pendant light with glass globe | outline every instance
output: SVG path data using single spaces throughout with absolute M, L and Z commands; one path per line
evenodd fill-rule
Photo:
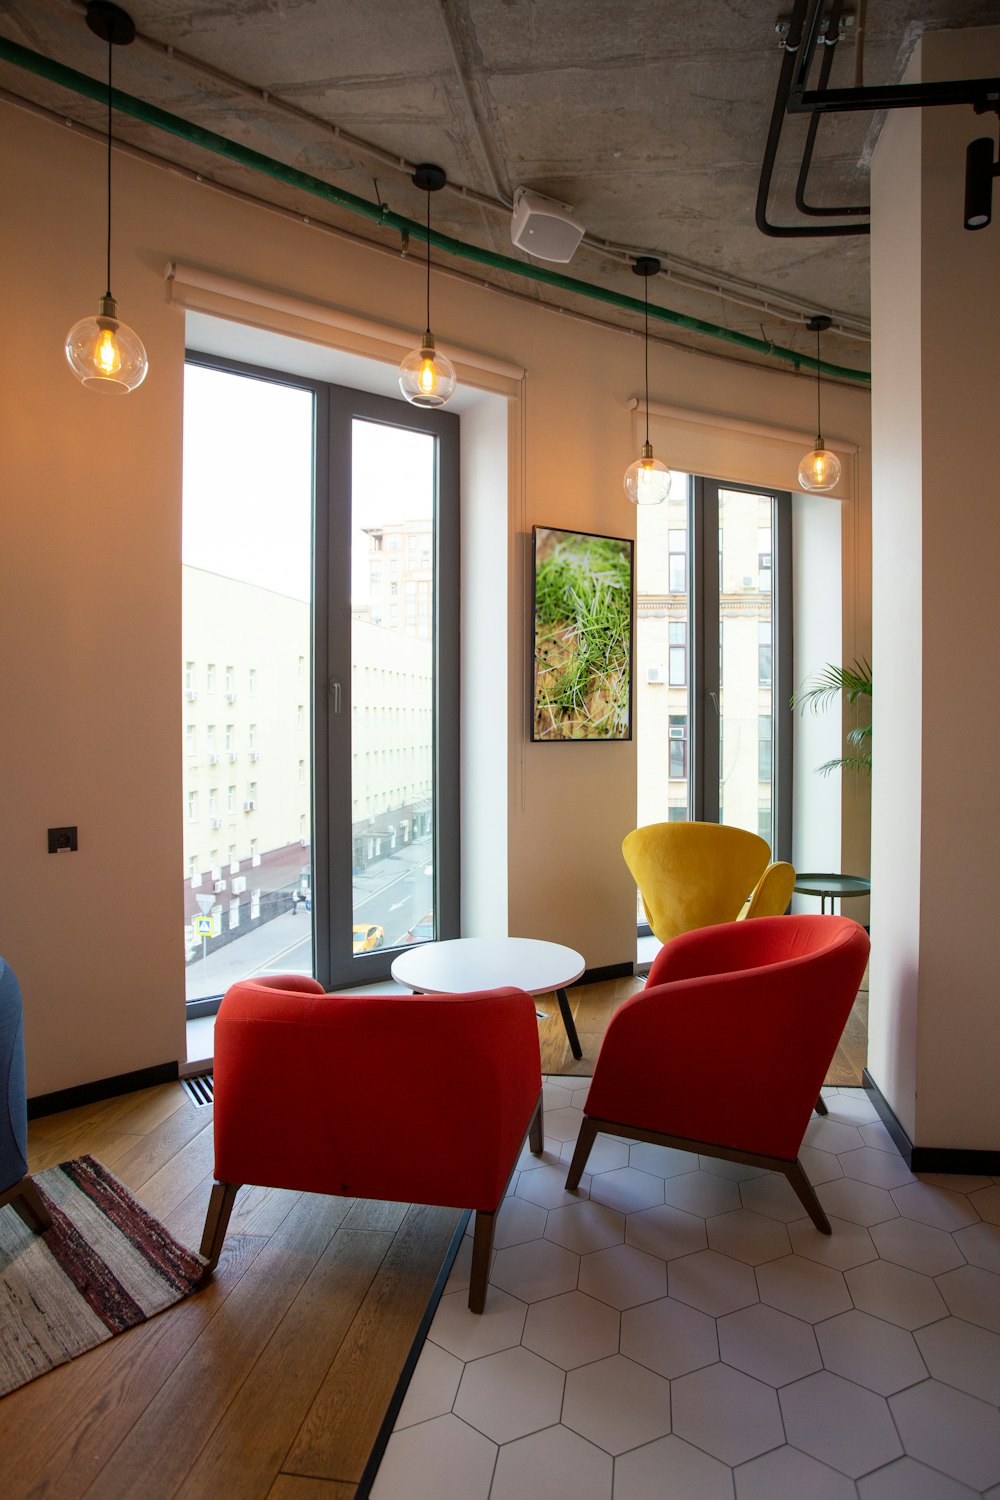
M 641 256 L 633 262 L 632 271 L 644 279 L 644 345 L 645 379 L 645 441 L 642 446 L 640 458 L 630 465 L 624 477 L 625 492 L 630 502 L 637 505 L 661 504 L 668 496 L 671 484 L 671 471 L 660 461 L 654 458 L 652 445 L 649 439 L 648 307 L 648 278 L 661 270 L 661 262 L 655 257 Z
M 148 372 L 148 361 L 144 347 L 138 335 L 118 318 L 118 305 L 111 292 L 111 222 L 112 88 L 112 55 L 115 46 L 129 45 L 135 38 L 135 25 L 127 12 L 106 0 L 89 0 L 86 11 L 86 24 L 92 32 L 108 43 L 107 84 L 107 275 L 105 295 L 100 299 L 98 315 L 80 320 L 68 331 L 65 342 L 65 353 L 73 373 L 87 389 L 113 394 L 127 394 L 141 384 Z
M 426 327 L 420 347 L 406 355 L 400 366 L 399 386 L 408 402 L 421 407 L 441 407 L 450 399 L 456 387 L 457 375 L 451 363 L 436 347 L 430 324 L 430 205 L 431 195 L 445 186 L 447 179 L 443 169 L 434 164 L 423 164 L 416 167 L 411 179 L 416 186 L 427 193 L 426 282 Z
M 820 388 L 821 378 L 819 366 L 820 358 L 820 334 L 831 326 L 832 320 L 828 315 L 815 315 L 809 319 L 807 327 L 816 333 L 817 435 L 815 448 L 801 459 L 798 470 L 798 482 L 803 489 L 813 491 L 827 491 L 835 487 L 841 476 L 842 469 L 840 461 L 833 452 L 825 448 L 821 428 Z

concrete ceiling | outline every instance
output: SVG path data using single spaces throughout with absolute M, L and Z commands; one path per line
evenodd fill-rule
M 774 29 L 783 9 L 747 0 L 379 0 L 367 5 L 324 0 L 131 0 L 138 41 L 114 52 L 115 88 L 348 192 L 422 222 L 427 202 L 408 179 L 414 163 L 439 162 L 450 185 L 433 199 L 433 229 L 527 265 L 531 260 L 510 241 L 510 205 L 516 188 L 527 187 L 570 206 L 588 233 L 569 264 L 534 263 L 630 297 L 643 295 L 629 256 L 656 254 L 665 269 L 650 285 L 650 303 L 788 348 L 816 352 L 804 320 L 818 310 L 835 318 L 822 350 L 826 361 L 868 369 L 868 244 L 866 236 L 802 240 L 765 237 L 755 226 L 755 201 L 782 56 Z M 1000 23 L 998 0 L 857 0 L 852 25 L 836 49 L 830 86 L 897 83 L 922 31 Z M 115 139 L 233 189 L 399 250 L 399 233 L 125 114 L 115 114 Z M 108 48 L 87 29 L 79 0 L 0 0 L 0 37 L 104 82 Z M 808 195 L 815 204 L 865 203 L 876 118 L 863 112 L 826 117 L 820 124 Z M 100 104 L 0 57 L 0 91 L 85 127 L 105 128 Z M 636 314 L 494 267 L 475 265 L 435 248 L 434 264 L 591 316 L 636 326 Z M 786 120 L 769 204 L 773 223 L 803 224 L 792 199 L 806 128 L 802 117 Z M 768 357 L 693 330 L 655 323 L 654 335 L 768 365 Z M 969 107 L 970 139 L 984 129 Z

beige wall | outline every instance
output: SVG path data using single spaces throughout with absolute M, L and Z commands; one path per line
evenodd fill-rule
M 184 316 L 164 292 L 163 264 L 173 257 L 420 332 L 420 268 L 328 236 L 125 157 L 116 158 L 113 290 L 150 352 L 151 372 L 144 386 L 123 401 L 95 397 L 74 384 L 60 350 L 67 327 L 94 308 L 103 288 L 102 147 L 5 105 L 0 110 L 7 282 L 32 317 L 19 368 L 3 367 L 3 639 L 4 863 L 0 947 L 25 982 L 30 1093 L 35 1094 L 183 1056 L 183 958 L 181 921 L 180 481 Z M 466 282 L 435 277 L 434 319 L 437 336 L 523 365 L 529 372 L 511 406 L 507 557 L 497 548 L 493 576 L 507 610 L 507 879 L 494 884 L 511 932 L 569 942 L 594 967 L 631 960 L 634 944 L 634 891 L 616 851 L 635 811 L 635 746 L 526 744 L 527 533 L 534 522 L 626 536 L 635 524 L 620 481 L 634 454 L 630 400 L 641 384 L 641 348 L 634 337 L 525 306 Z M 808 381 L 654 343 L 649 358 L 653 398 L 758 423 L 800 426 L 808 440 L 812 398 Z M 867 452 L 868 393 L 830 385 L 824 395 L 824 430 Z M 81 827 L 78 856 L 46 856 L 45 827 L 74 821 Z M 484 632 L 469 632 L 466 648 L 496 660 Z M 464 851 L 474 867 L 498 854 L 472 846 Z M 143 878 L 125 882 L 139 848 Z M 465 662 L 464 673 L 491 667 L 488 660 Z M 475 920 L 488 920 L 485 896 Z
M 998 641 L 997 592 L 996 393 L 1000 389 L 999 202 L 992 227 L 972 234 L 962 228 L 965 146 L 975 136 L 995 133 L 995 122 L 965 107 L 901 112 L 891 117 L 877 154 L 873 182 L 874 377 L 873 418 L 874 639 L 876 683 L 872 927 L 873 932 L 871 1070 L 916 1145 L 995 1150 L 1000 1136 L 1000 1095 L 996 1083 L 1000 1020 L 997 998 L 993 867 L 1000 806 L 995 750 L 1000 739 L 1000 706 L 993 682 Z M 927 79 L 993 76 L 1000 70 L 1000 28 L 925 35 L 917 65 Z

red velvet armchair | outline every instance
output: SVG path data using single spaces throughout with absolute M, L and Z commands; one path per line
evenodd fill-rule
M 215 1025 L 215 1177 L 201 1247 L 211 1269 L 217 1264 L 239 1186 L 245 1183 L 361 1198 L 471 1208 L 476 1211 L 469 1307 L 482 1312 L 489 1275 L 495 1216 L 527 1132 L 534 1152 L 542 1149 L 540 1052 L 534 1002 L 522 991 L 508 988 L 463 995 L 327 995 L 316 981 L 299 976 L 275 976 L 236 983 L 224 996 Z
M 585 1106 L 585 1117 L 567 1180 L 568 1189 L 577 1188 L 596 1134 L 602 1131 L 784 1172 L 818 1230 L 830 1234 L 830 1224 L 797 1157 L 802 1138 L 862 979 L 870 945 L 863 927 L 844 917 L 797 915 L 731 922 L 681 934 L 665 945 L 652 965 L 647 986 L 620 1006 L 608 1025 Z

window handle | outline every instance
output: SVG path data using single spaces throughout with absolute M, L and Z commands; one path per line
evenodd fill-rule
M 718 696 L 715 691 L 710 691 L 708 694 L 709 699 L 711 700 L 715 708 L 717 716 L 721 719 L 721 709 Z
M 330 680 L 329 687 L 332 700 L 332 712 L 339 715 L 341 711 L 341 685 L 339 681 L 334 680 Z

